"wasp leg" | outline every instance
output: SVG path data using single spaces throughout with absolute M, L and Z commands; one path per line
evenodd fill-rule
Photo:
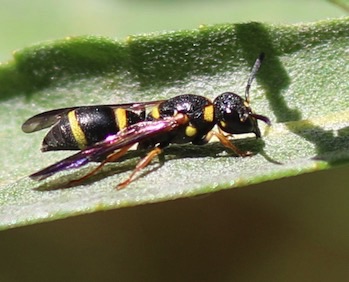
M 153 150 L 148 153 L 145 157 L 140 160 L 131 174 L 126 180 L 118 184 L 116 189 L 119 190 L 123 189 L 124 188 L 129 184 L 131 183 L 136 173 L 143 169 L 144 168 L 150 163 L 153 158 L 162 153 L 162 149 L 158 147 L 155 147 Z
M 227 137 L 221 133 L 213 131 L 210 131 L 207 135 L 205 139 L 208 141 L 214 136 L 218 138 L 221 144 L 228 148 L 232 150 L 238 155 L 242 157 L 251 156 L 253 153 L 249 151 L 246 151 L 244 152 L 238 149 L 235 145 L 231 143 Z
M 87 174 L 80 178 L 70 181 L 71 184 L 81 182 L 85 180 L 90 177 L 102 168 L 107 162 L 111 162 L 115 161 L 127 153 L 127 151 L 134 145 L 132 144 L 127 146 L 126 146 L 121 149 L 118 151 L 109 155 L 103 162 L 94 169 Z
M 225 136 L 223 137 L 229 138 L 227 137 L 231 137 L 234 135 L 232 133 L 228 133 L 224 132 L 221 128 L 218 127 L 218 132 L 223 135 Z

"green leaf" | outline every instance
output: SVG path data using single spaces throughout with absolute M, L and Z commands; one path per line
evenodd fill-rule
M 329 2 L 331 2 L 336 5 L 342 9 L 347 12 L 349 12 L 349 2 L 346 0 L 329 0 Z
M 107 38 L 93 37 L 68 38 L 27 48 L 15 53 L 14 60 L 2 65 L 0 69 L 1 128 L 0 173 L 0 225 L 2 229 L 61 218 L 96 211 L 192 196 L 328 168 L 348 163 L 349 157 L 349 85 L 347 80 L 349 73 L 349 18 L 308 24 L 290 25 L 271 25 L 255 23 L 203 26 L 195 30 L 129 37 L 124 41 L 115 41 Z M 217 142 L 202 146 L 186 145 L 172 146 L 166 150 L 164 165 L 160 167 L 157 160 L 144 170 L 135 181 L 124 190 L 116 191 L 115 186 L 130 174 L 139 159 L 136 152 L 131 152 L 123 162 L 107 164 L 101 172 L 78 185 L 67 188 L 66 181 L 83 176 L 97 164 L 91 164 L 78 170 L 66 171 L 41 182 L 32 181 L 26 176 L 72 153 L 66 152 L 40 153 L 39 148 L 45 131 L 28 135 L 21 132 L 20 127 L 24 120 L 44 110 L 75 105 L 118 103 L 163 99 L 186 93 L 198 94 L 213 98 L 222 92 L 229 91 L 243 94 L 251 67 L 261 50 L 267 54 L 251 90 L 252 108 L 258 113 L 270 117 L 273 124 L 269 129 L 261 125 L 265 135 L 260 141 L 248 136 L 242 136 L 233 141 L 241 150 L 252 150 L 256 154 L 248 158 L 234 157 Z

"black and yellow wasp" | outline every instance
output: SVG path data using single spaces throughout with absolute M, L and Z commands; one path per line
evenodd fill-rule
M 270 120 L 265 116 L 254 113 L 250 107 L 249 90 L 264 57 L 262 53 L 257 59 L 252 69 L 245 91 L 245 99 L 232 92 L 226 92 L 218 96 L 212 101 L 200 95 L 184 94 L 165 100 L 138 103 L 103 105 L 62 108 L 41 113 L 30 118 L 22 124 L 22 130 L 27 133 L 34 132 L 45 128 L 52 127 L 45 137 L 42 144 L 42 151 L 59 150 L 80 150 L 79 152 L 35 173 L 29 176 L 35 180 L 41 180 L 61 171 L 80 167 L 88 163 L 97 161 L 102 163 L 83 177 L 75 181 L 82 181 L 98 171 L 105 163 L 116 161 L 125 154 L 133 145 L 138 144 L 138 148 L 148 150 L 147 155 L 139 161 L 134 170 L 127 179 L 118 185 L 118 189 L 125 187 L 132 181 L 136 173 L 148 165 L 153 158 L 161 153 L 163 149 L 171 144 L 191 143 L 197 145 L 206 144 L 214 135 L 225 146 L 241 156 L 246 156 L 252 154 L 248 152 L 242 152 L 232 144 L 224 133 L 233 134 L 254 133 L 257 139 L 262 136 L 256 120 L 260 120 L 270 125 Z M 220 132 L 211 131 L 216 124 Z M 152 107 L 147 115 L 146 107 Z

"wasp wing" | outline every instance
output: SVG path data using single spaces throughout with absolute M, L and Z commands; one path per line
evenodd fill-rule
M 22 131 L 26 133 L 29 133 L 37 131 L 51 126 L 60 120 L 62 116 L 66 114 L 70 111 L 75 109 L 79 107 L 72 107 L 70 108 L 64 108 L 47 111 L 36 115 L 32 117 L 25 121 L 22 125 Z
M 145 111 L 146 106 L 154 106 L 165 100 L 156 100 L 158 101 L 140 102 L 135 103 L 113 104 L 98 105 L 84 106 L 77 106 L 73 107 L 61 108 L 43 112 L 32 117 L 25 121 L 22 126 L 22 132 L 29 133 L 41 130 L 42 129 L 47 128 L 53 125 L 58 122 L 61 118 L 69 112 L 76 109 L 83 107 L 89 109 L 87 108 L 92 108 L 100 106 L 104 106 L 114 108 L 122 108 L 131 110 L 136 111 Z
M 58 172 L 65 170 L 77 168 L 83 166 L 92 161 L 99 161 L 119 149 L 121 149 L 126 146 L 132 145 L 150 138 L 156 137 L 158 135 L 173 130 L 187 121 L 187 116 L 180 114 L 176 116 L 167 118 L 162 120 L 154 121 L 146 121 L 137 123 L 126 128 L 114 135 L 109 136 L 104 140 L 93 145 L 85 149 L 52 165 L 41 170 L 29 176 L 31 179 L 38 180 L 44 179 Z

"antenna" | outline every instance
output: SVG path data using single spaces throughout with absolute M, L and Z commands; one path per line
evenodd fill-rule
M 247 83 L 245 91 L 245 99 L 248 104 L 250 102 L 249 93 L 250 88 L 253 81 L 258 71 L 265 56 L 264 52 L 263 54 L 262 52 L 256 60 L 253 66 Z

